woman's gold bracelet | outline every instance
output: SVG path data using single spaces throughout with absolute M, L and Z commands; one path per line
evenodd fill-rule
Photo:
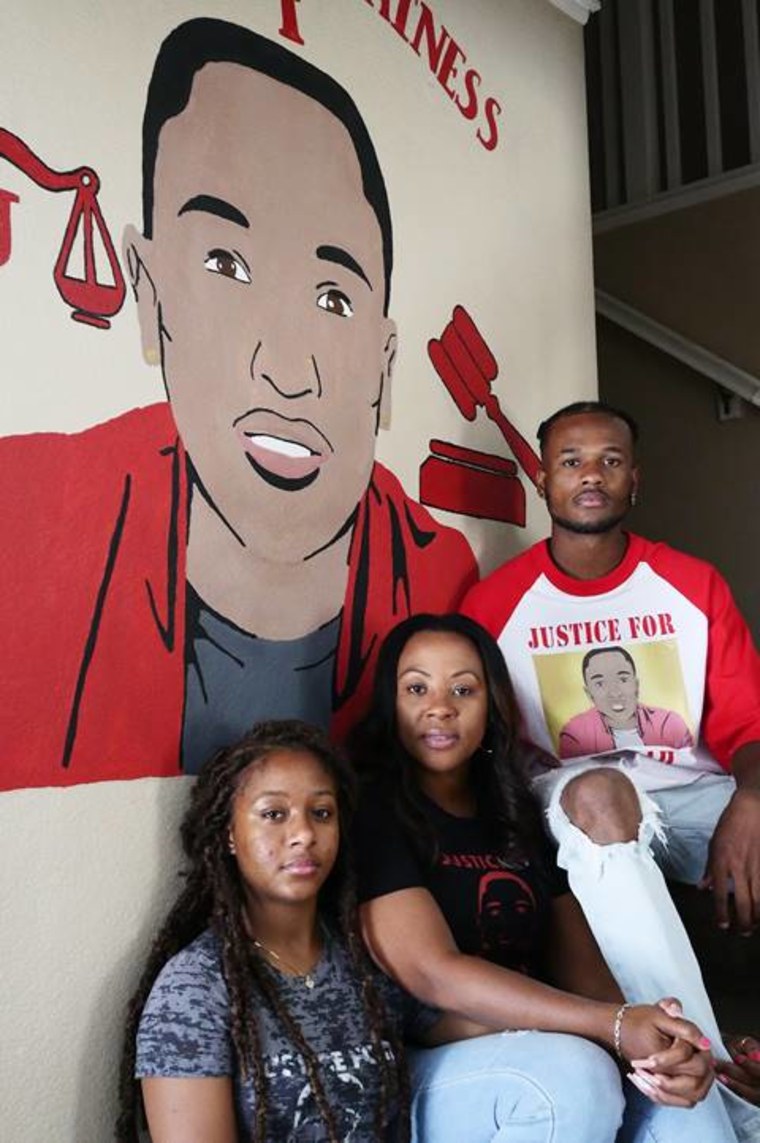
M 616 1012 L 613 1027 L 613 1040 L 615 1052 L 617 1056 L 620 1060 L 624 1060 L 621 1044 L 621 1037 L 623 1020 L 625 1012 L 631 1005 L 628 1003 L 623 1003 Z

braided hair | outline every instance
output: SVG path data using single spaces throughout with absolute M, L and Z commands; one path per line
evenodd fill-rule
M 245 926 L 243 882 L 228 843 L 234 800 L 248 770 L 278 750 L 300 750 L 315 756 L 336 785 L 340 841 L 336 862 L 320 892 L 320 917 L 344 943 L 359 985 L 370 1039 L 379 1068 L 380 1096 L 375 1113 L 375 1133 L 378 1140 L 385 1138 L 385 1127 L 392 1099 L 397 1098 L 401 1139 L 409 1139 L 409 1093 L 403 1046 L 388 1020 L 359 931 L 354 877 L 346 840 L 355 798 L 353 775 L 344 758 L 321 731 L 297 720 L 260 722 L 236 744 L 217 753 L 202 770 L 192 790 L 191 801 L 181 826 L 181 842 L 187 860 L 183 887 L 153 945 L 138 987 L 129 1005 L 120 1075 L 120 1111 L 116 1126 L 116 1143 L 138 1143 L 139 1086 L 135 1079 L 136 1039 L 141 1014 L 156 978 L 167 961 L 210 927 L 219 943 L 223 976 L 229 993 L 231 1036 L 242 1077 L 252 1083 L 255 1109 L 250 1143 L 265 1143 L 267 1129 L 268 1086 L 256 1009 L 263 999 L 300 1054 L 330 1143 L 341 1143 L 335 1116 L 325 1094 L 318 1058 L 280 994 L 273 975 L 256 954 Z
M 435 834 L 416 775 L 417 766 L 400 741 L 396 709 L 398 664 L 405 647 L 415 635 L 428 632 L 450 634 L 464 638 L 474 646 L 482 663 L 488 700 L 486 729 L 483 742 L 471 761 L 470 775 L 478 813 L 492 843 L 514 859 L 533 859 L 540 869 L 545 859 L 544 835 L 540 812 L 524 775 L 518 734 L 519 716 L 512 684 L 501 651 L 491 635 L 477 622 L 461 614 L 417 614 L 399 623 L 387 636 L 378 655 L 370 712 L 351 735 L 349 746 L 356 767 L 366 782 L 384 787 L 390 794 L 396 814 L 411 843 L 423 860 L 432 865 L 438 856 Z

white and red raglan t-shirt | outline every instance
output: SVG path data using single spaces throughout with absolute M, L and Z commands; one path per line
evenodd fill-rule
M 625 558 L 610 574 L 590 582 L 564 575 L 552 560 L 545 540 L 500 567 L 468 592 L 461 610 L 482 624 L 497 639 L 512 676 L 527 738 L 565 763 L 607 756 L 624 760 L 647 790 L 687 783 L 704 771 L 729 770 L 731 757 L 741 745 L 760 739 L 760 658 L 725 581 L 710 564 L 660 544 L 630 534 Z M 634 726 L 618 731 L 604 718 L 604 698 L 593 701 L 583 673 L 584 658 L 590 650 L 626 651 L 605 661 L 626 667 L 628 698 L 608 694 L 606 701 L 635 704 Z M 630 659 L 635 666 L 635 678 L 631 679 Z M 594 673 L 588 663 L 588 683 Z

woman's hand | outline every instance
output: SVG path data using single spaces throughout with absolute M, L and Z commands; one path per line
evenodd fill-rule
M 643 1059 L 631 1060 L 632 1071 L 628 1077 L 648 1098 L 655 1102 L 670 1106 L 686 1108 L 692 1107 L 707 1096 L 714 1078 L 712 1058 L 708 1050 L 696 1049 L 687 1041 L 675 1039 L 669 1048 Z
M 692 1047 L 692 1051 L 706 1053 L 712 1045 L 695 1024 L 680 1015 L 680 1006 L 670 998 L 655 1005 L 632 1005 L 625 1008 L 620 1025 L 620 1048 L 623 1058 L 628 1061 L 651 1058 L 671 1048 L 676 1040 L 681 1040 Z
M 760 1040 L 752 1036 L 748 1035 L 743 1037 L 737 1036 L 728 1037 L 725 1041 L 733 1062 L 715 1061 L 714 1065 L 717 1076 L 726 1086 L 749 1102 L 760 1107 Z
M 657 1005 L 637 1005 L 625 1010 L 620 1030 L 621 1052 L 631 1064 L 630 1081 L 653 1102 L 674 1107 L 689 1108 L 704 1099 L 712 1084 L 714 1076 L 709 1041 L 693 1023 L 682 1018 L 680 1001 L 670 997 L 662 999 Z M 657 1046 L 641 1053 L 636 1051 L 635 1043 L 654 1042 Z
M 713 1084 L 713 1065 L 709 1042 L 692 1022 L 682 1019 L 680 1002 L 672 997 L 667 997 L 656 1004 L 653 1021 L 659 1037 L 664 1040 L 671 1039 L 663 1047 L 645 1056 L 629 1056 L 632 1070 L 629 1075 L 632 1084 L 652 1101 L 676 1108 L 691 1108 L 705 1097 Z M 624 1011 L 623 1021 L 632 1014 L 636 1022 L 640 1016 L 646 1029 L 646 1010 L 654 1006 L 642 1005 Z M 674 1022 L 669 1029 L 657 1018 L 658 1011 Z M 677 1031 L 678 1023 L 688 1029 L 688 1038 Z M 621 1027 L 621 1044 L 624 1055 L 626 1042 L 623 1037 L 624 1023 Z

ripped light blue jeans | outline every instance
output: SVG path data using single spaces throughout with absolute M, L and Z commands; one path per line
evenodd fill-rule
M 642 817 L 636 841 L 603 845 L 596 844 L 567 818 L 560 800 L 564 785 L 589 765 L 581 764 L 553 771 L 534 782 L 534 790 L 545 805 L 550 829 L 558 844 L 557 862 L 567 871 L 570 887 L 581 905 L 602 953 L 627 1000 L 636 1003 L 652 1003 L 667 995 L 679 998 L 684 1012 L 710 1040 L 716 1058 L 728 1058 L 692 946 L 670 896 L 660 866 L 677 880 L 695 883 L 704 875 L 709 842 L 717 821 L 736 788 L 728 775 L 704 774 L 691 784 L 646 793 L 638 787 L 632 774 L 625 772 L 637 789 Z M 760 1111 L 720 1084 L 719 1089 L 739 1141 L 760 1143 Z M 695 1134 L 694 1143 L 701 1143 L 701 1136 Z
M 610 1055 L 595 1044 L 578 1037 L 556 1033 L 525 1031 L 490 1035 L 435 1048 L 408 1051 L 412 1089 L 412 1143 L 735 1143 L 736 1137 L 715 1084 L 706 1100 L 691 1109 L 666 1108 L 651 1102 L 622 1077 Z

